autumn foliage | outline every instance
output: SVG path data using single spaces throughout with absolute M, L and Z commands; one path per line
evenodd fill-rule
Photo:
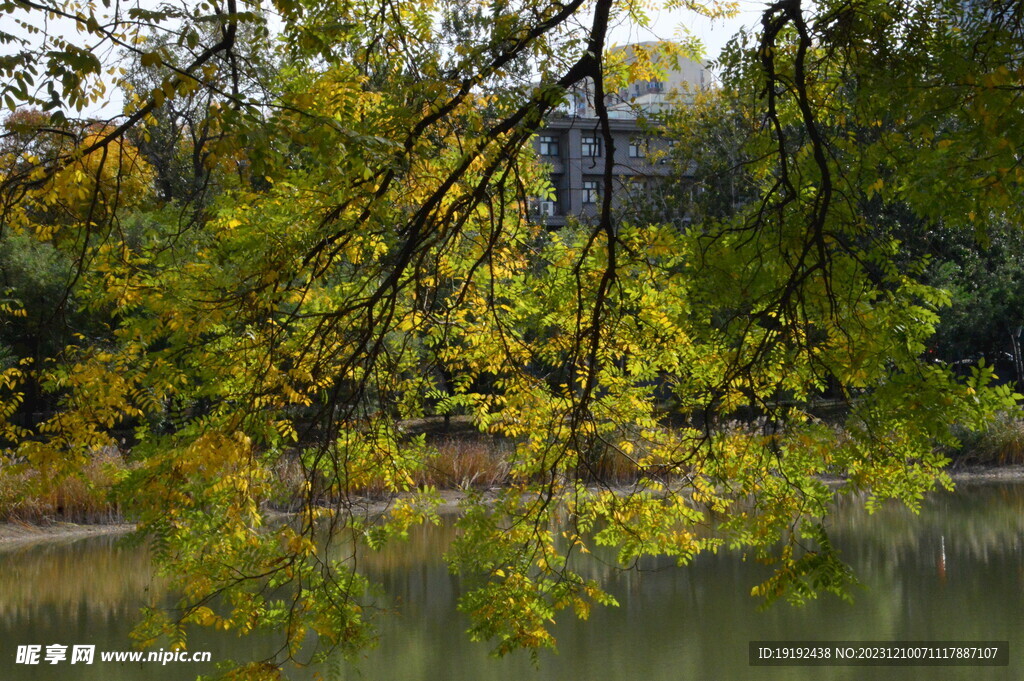
M 426 483 L 436 444 L 409 424 L 458 416 L 502 443 L 502 486 L 489 501 L 469 490 L 449 564 L 469 580 L 462 602 L 474 638 L 491 640 L 498 652 L 555 645 L 549 625 L 563 609 L 581 616 L 613 599 L 567 560 L 610 545 L 625 569 L 648 555 L 671 555 L 683 565 L 702 552 L 737 546 L 777 567 L 756 594 L 804 600 L 823 590 L 842 593 L 851 577 L 829 543 L 826 522 L 833 494 L 868 493 L 869 505 L 895 498 L 913 506 L 934 486 L 950 484 L 941 447 L 955 441 L 952 423 L 977 430 L 1018 398 L 985 364 L 964 375 L 924 355 L 949 296 L 900 260 L 900 243 L 877 214 L 897 205 L 926 221 L 954 215 L 983 232 L 985 217 L 1020 205 L 1020 135 L 991 136 L 996 116 L 1015 131 L 1024 119 L 1010 102 L 1021 87 L 1019 3 L 960 27 L 933 2 L 894 16 L 882 5 L 776 3 L 765 10 L 762 31 L 726 54 L 724 87 L 713 103 L 699 103 L 668 128 L 698 155 L 696 131 L 716 129 L 716 115 L 731 122 L 742 198 L 677 219 L 640 219 L 615 211 L 607 191 L 597 219 L 551 232 L 529 218 L 529 200 L 550 193 L 550 179 L 531 151 L 531 139 L 576 83 L 593 83 L 610 179 L 613 142 L 602 100 L 609 26 L 624 17 L 646 21 L 639 2 L 497 3 L 471 11 L 457 3 L 279 1 L 265 7 L 231 0 L 191 12 L 134 8 L 126 24 L 100 22 L 102 7 L 86 2 L 73 18 L 85 37 L 104 37 L 134 59 L 133 87 L 123 115 L 107 122 L 72 123 L 66 112 L 93 94 L 101 62 L 67 44 L 49 51 L 46 73 L 23 61 L 0 95 L 41 108 L 8 117 L 0 177 L 3 245 L 27 238 L 57 254 L 66 276 L 58 299 L 24 308 L 25 294 L 3 298 L 4 323 L 44 308 L 55 325 L 76 309 L 91 320 L 38 352 L 12 352 L 0 375 L 0 427 L 5 463 L 53 481 L 82 475 L 98 453 L 118 446 L 127 457 L 114 492 L 181 591 L 180 610 L 148 612 L 139 639 L 186 646 L 189 626 L 276 631 L 287 639 L 278 660 L 246 668 L 264 677 L 287 659 L 306 661 L 367 646 L 374 632 L 355 551 L 402 540 L 411 525 L 436 520 L 437 490 Z M 614 77 L 641 79 L 658 59 L 648 55 Z M 24 78 L 50 82 L 55 101 L 28 93 Z M 842 402 L 841 419 L 826 421 L 818 409 L 823 398 Z M 986 47 L 983 61 L 957 59 L 965 42 Z M 144 25 L 174 31 L 175 40 L 147 42 Z M 368 489 L 388 504 L 383 518 L 366 511 Z M 274 12 L 281 34 L 272 41 L 263 13 Z M 270 522 L 281 508 L 293 513 L 288 522 Z M 281 470 L 292 482 L 283 499 Z

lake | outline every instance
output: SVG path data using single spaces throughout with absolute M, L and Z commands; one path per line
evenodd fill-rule
M 619 608 L 595 608 L 589 621 L 580 623 L 567 613 L 556 629 L 559 653 L 542 651 L 534 665 L 527 654 L 491 659 L 488 645 L 468 641 L 466 619 L 455 609 L 460 581 L 449 573 L 440 553 L 456 531 L 451 523 L 415 530 L 408 543 L 366 559 L 367 571 L 385 587 L 384 605 L 397 611 L 380 619 L 380 644 L 355 665 L 339 660 L 317 671 L 326 678 L 401 681 L 553 680 L 736 681 L 881 679 L 941 681 L 1023 679 L 1020 650 L 1024 640 L 1024 483 L 961 484 L 955 493 L 936 493 L 926 500 L 919 516 L 893 504 L 869 516 L 856 501 L 843 501 L 829 525 L 833 539 L 864 585 L 853 590 L 853 604 L 825 595 L 800 609 L 781 602 L 763 611 L 748 593 L 767 574 L 764 566 L 731 552 L 703 556 L 686 568 L 650 560 L 642 570 L 622 571 L 609 567 L 599 575 L 621 604 Z M 0 677 L 6 681 L 186 679 L 216 671 L 212 663 L 100 662 L 99 651 L 131 651 L 129 632 L 139 606 L 166 602 L 168 594 L 152 570 L 145 548 L 128 548 L 116 537 L 95 538 L 18 547 L 0 552 Z M 1010 641 L 1010 665 L 998 667 L 750 667 L 748 644 L 755 641 L 938 641 L 963 640 Z M 272 640 L 197 631 L 190 640 L 190 650 L 211 652 L 212 661 L 260 659 L 274 649 Z M 96 646 L 95 663 L 16 664 L 17 646 L 54 644 Z M 311 670 L 297 670 L 295 678 L 315 678 Z

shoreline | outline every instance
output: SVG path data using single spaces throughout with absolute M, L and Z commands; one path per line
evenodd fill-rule
M 0 522 L 0 551 L 43 544 L 52 544 L 64 541 L 76 541 L 83 538 L 126 534 L 136 529 L 133 523 L 83 524 L 56 521 L 43 523 L 31 523 L 20 521 Z M 954 467 L 947 470 L 955 483 L 979 484 L 994 483 L 1024 483 L 1024 464 L 1007 465 L 968 465 L 958 469 Z M 463 495 L 460 491 L 441 491 L 443 502 L 440 512 L 455 512 Z M 372 513 L 376 507 L 383 511 L 387 504 L 367 500 L 367 509 Z
M 90 524 L 81 524 L 66 522 L 29 523 L 21 521 L 0 522 L 0 552 L 13 548 L 21 548 L 41 544 L 54 544 L 66 541 L 76 541 L 83 538 L 127 534 L 135 529 L 135 525 L 130 523 Z

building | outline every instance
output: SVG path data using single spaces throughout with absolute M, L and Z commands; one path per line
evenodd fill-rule
M 540 160 L 550 167 L 554 196 L 535 202 L 535 214 L 552 228 L 564 225 L 569 215 L 583 219 L 596 214 L 599 207 L 607 149 L 593 103 L 592 88 L 585 85 L 569 93 L 569 103 L 546 121 L 545 126 L 534 138 L 534 148 Z M 613 189 L 617 197 L 645 196 L 652 183 L 670 172 L 665 159 L 671 143 L 657 135 L 651 116 L 669 107 L 673 93 L 686 102 L 686 95 L 705 88 L 710 81 L 708 70 L 696 62 L 680 59 L 678 65 L 664 70 L 665 79 L 634 82 L 605 98 L 614 150 Z M 623 48 L 629 54 L 641 45 Z
M 607 150 L 598 118 L 567 116 L 549 119 L 544 129 L 535 137 L 534 145 L 541 161 L 550 166 L 553 200 L 539 201 L 535 209 L 547 225 L 555 227 L 564 225 L 567 216 L 573 215 L 584 219 L 597 213 L 600 202 Z M 634 118 L 611 118 L 609 122 L 614 143 L 613 191 L 624 197 L 645 192 L 649 182 L 669 171 L 663 157 L 669 148 L 666 141 L 650 134 L 639 120 Z

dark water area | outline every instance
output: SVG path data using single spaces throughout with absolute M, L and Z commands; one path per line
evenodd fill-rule
M 405 544 L 366 558 L 367 572 L 384 587 L 380 603 L 396 612 L 379 618 L 380 643 L 354 665 L 339 659 L 316 670 L 295 670 L 293 677 L 400 681 L 523 680 L 585 679 L 593 681 L 819 680 L 874 679 L 946 681 L 1024 679 L 1024 484 L 962 484 L 956 492 L 929 496 L 918 516 L 895 504 L 868 515 L 857 501 L 844 501 L 830 521 L 830 534 L 864 586 L 853 588 L 853 604 L 826 595 L 799 609 L 781 602 L 763 611 L 749 590 L 767 575 L 766 567 L 730 552 L 704 556 L 682 569 L 668 562 L 650 561 L 640 570 L 621 571 L 609 565 L 591 571 L 620 602 L 619 608 L 595 608 L 588 622 L 580 622 L 566 612 L 555 629 L 559 652 L 542 651 L 534 664 L 526 653 L 494 660 L 487 644 L 470 642 L 465 632 L 469 622 L 455 609 L 460 586 L 440 555 L 456 531 L 451 523 L 418 529 Z M 0 552 L 0 679 L 73 680 L 189 679 L 216 671 L 212 663 L 101 662 L 100 651 L 132 651 L 129 634 L 139 606 L 166 602 L 168 597 L 143 548 L 127 548 L 116 538 L 98 537 L 74 542 L 27 547 Z M 748 661 L 748 643 L 756 641 L 1010 641 L 1010 665 L 1001 667 L 751 667 Z M 190 639 L 190 650 L 211 652 L 212 661 L 261 659 L 275 648 L 272 640 L 197 630 Z M 96 645 L 95 663 L 17 664 L 18 645 L 52 645 Z

